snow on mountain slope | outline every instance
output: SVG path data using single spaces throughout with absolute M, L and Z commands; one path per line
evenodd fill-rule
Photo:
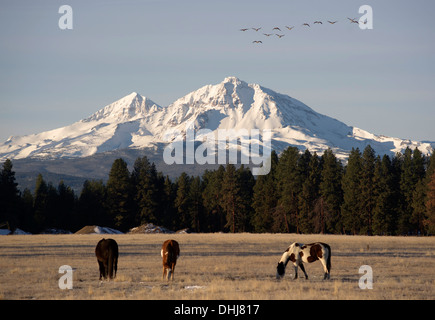
M 214 85 L 207 85 L 182 97 L 166 107 L 161 107 L 149 99 L 134 92 L 103 108 L 87 118 L 65 127 L 37 134 L 19 137 L 12 137 L 0 145 L 0 160 L 11 159 L 33 158 L 52 159 L 64 157 L 83 157 L 103 152 L 122 149 L 151 147 L 158 143 L 168 143 L 168 133 L 173 133 L 173 139 L 181 133 L 185 133 L 187 128 L 217 130 L 221 129 L 272 130 L 272 147 L 279 152 L 289 145 L 321 153 L 329 147 L 341 158 L 346 158 L 352 147 L 359 147 L 362 151 L 368 143 L 380 154 L 402 152 L 408 147 L 413 149 L 417 147 L 423 152 L 428 154 L 432 152 L 431 144 L 375 135 L 361 129 L 351 127 L 335 119 L 318 113 L 301 102 L 286 95 L 280 94 L 256 84 L 249 84 L 234 77 L 227 77 L 221 83 Z
M 80 157 L 92 155 L 96 153 L 117 149 L 127 148 L 136 143 L 139 136 L 140 144 L 147 140 L 143 138 L 152 134 L 141 127 L 141 122 L 156 113 L 163 109 L 149 99 L 134 92 L 125 97 L 105 107 L 89 117 L 65 127 L 41 133 L 19 137 L 11 137 L 4 143 L 0 145 L 0 159 L 10 158 L 15 159 L 28 158 L 26 157 L 41 158 Z

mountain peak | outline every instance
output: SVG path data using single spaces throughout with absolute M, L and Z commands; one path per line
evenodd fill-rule
M 253 86 L 246 82 L 234 76 L 228 76 L 230 77 L 226 77 L 221 83 L 222 86 L 222 84 L 224 85 L 229 84 L 234 86 L 235 87 L 244 87 Z
M 136 99 L 137 100 L 142 100 L 147 97 L 145 97 L 138 93 L 134 91 L 133 92 L 126 96 L 120 99 L 120 100 L 123 99 L 129 100 L 131 99 L 132 101 Z
M 229 76 L 224 79 L 223 83 L 229 83 L 227 82 L 235 84 L 240 83 L 245 81 L 242 81 L 238 78 L 234 76 Z
M 161 108 L 151 100 L 143 96 L 136 92 L 133 92 L 128 95 L 106 106 L 89 117 L 83 121 L 85 122 L 94 121 L 100 120 L 104 118 L 109 118 L 116 121 L 126 121 L 133 120 L 137 118 L 146 116 L 151 109 L 154 110 Z

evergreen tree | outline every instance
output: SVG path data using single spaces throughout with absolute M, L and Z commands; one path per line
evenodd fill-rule
M 421 151 L 417 148 L 415 148 L 413 152 L 413 156 L 412 160 L 413 162 L 414 180 L 417 181 L 416 183 L 421 180 L 425 178 L 426 174 L 426 170 L 425 168 L 427 163 L 426 158 Z
M 12 168 L 13 168 L 12 162 L 8 159 L 3 163 L 3 167 L 0 173 L 0 223 L 5 223 L 7 222 L 12 230 L 18 227 L 19 221 L 19 215 L 20 193 L 17 187 L 18 185 L 15 180 L 15 173 Z
M 402 158 L 401 175 L 400 185 L 401 189 L 401 193 L 403 197 L 401 214 L 399 220 L 399 232 L 402 234 L 407 234 L 409 230 L 408 228 L 409 224 L 409 220 L 411 215 L 412 210 L 411 206 L 413 189 L 416 182 L 414 178 L 413 168 L 412 161 L 412 151 L 408 146 L 404 153 Z
M 251 204 L 252 200 L 253 188 L 255 181 L 249 168 L 245 169 L 243 165 L 237 170 L 234 165 L 228 164 L 225 171 L 222 182 L 222 189 L 221 206 L 226 215 L 226 223 L 225 228 L 229 228 L 230 232 L 242 232 L 249 231 L 250 227 L 250 222 L 252 214 L 252 209 Z
M 46 227 L 47 219 L 46 213 L 48 206 L 48 187 L 41 174 L 38 174 L 36 181 L 34 194 L 33 201 L 34 201 L 33 206 L 34 214 L 35 226 L 34 230 L 40 231 Z
M 226 214 L 226 219 L 227 223 L 225 227 L 230 229 L 230 232 L 234 233 L 238 231 L 239 223 L 238 209 L 238 204 L 240 204 L 240 189 L 236 179 L 237 179 L 235 166 L 229 163 L 226 168 L 222 183 L 222 191 L 221 206 Z
M 257 177 L 257 179 L 254 188 L 253 202 L 253 206 L 255 211 L 252 223 L 255 232 L 260 233 L 266 232 L 270 232 L 271 226 L 273 221 L 271 212 L 271 208 L 276 206 L 272 198 L 274 197 L 274 193 L 266 193 L 266 190 L 272 191 L 275 186 L 268 181 L 272 180 L 268 178 L 268 175 L 261 175 Z
M 432 176 L 435 171 L 435 150 L 432 150 L 432 154 L 431 157 L 428 158 L 427 163 L 427 169 L 425 175 L 426 179 L 426 183 L 430 183 L 429 182 Z
M 107 191 L 105 186 L 102 180 L 86 180 L 83 185 L 83 187 L 78 200 L 78 212 L 75 224 L 77 229 L 79 229 L 86 225 L 94 225 L 109 226 L 113 224 L 106 205 Z
M 169 228 L 173 228 L 177 227 L 173 224 L 176 215 L 174 205 L 175 200 L 176 196 L 176 188 L 168 176 L 166 176 L 163 187 L 162 198 L 162 215 L 161 220 L 163 225 Z
M 323 215 L 320 220 L 322 221 L 321 230 L 322 233 L 326 232 L 331 233 L 338 233 L 342 232 L 342 226 L 340 214 L 340 209 L 342 202 L 342 193 L 341 182 L 343 169 L 340 162 L 333 153 L 331 149 L 329 149 L 324 152 L 321 159 L 322 165 L 320 188 L 320 194 L 321 200 L 318 204 L 321 209 L 316 211 Z
M 33 207 L 33 196 L 31 192 L 28 188 L 25 188 L 22 194 L 21 201 L 21 212 L 19 226 L 22 229 L 29 232 L 36 232 L 35 225 Z
M 51 182 L 47 184 L 40 173 L 37 178 L 33 200 L 34 200 L 33 208 L 34 214 L 35 226 L 34 230 L 41 231 L 48 228 L 58 228 L 58 213 L 59 215 L 58 206 L 58 196 L 57 189 L 53 186 Z
M 253 201 L 252 205 L 254 210 L 254 215 L 252 220 L 252 224 L 255 232 L 263 233 L 264 232 L 272 232 L 273 219 L 272 212 L 277 205 L 278 197 L 276 189 L 276 169 L 278 162 L 278 156 L 276 152 L 272 150 L 271 157 L 271 171 L 266 175 L 261 175 L 257 177 L 253 190 Z
M 58 185 L 57 194 L 56 193 L 57 198 L 55 203 L 56 205 L 56 209 L 57 213 L 55 218 L 55 222 L 53 227 L 65 230 L 68 230 L 74 227 L 73 224 L 75 211 L 76 201 L 76 197 L 74 191 L 68 185 L 67 187 L 62 179 Z
M 426 208 L 426 218 L 423 222 L 426 229 L 429 234 L 434 235 L 435 233 L 435 170 L 431 175 L 427 181 L 428 181 L 427 187 Z M 434 158 L 432 154 L 432 162 Z
M 252 231 L 252 224 L 253 215 L 254 211 L 252 207 L 253 190 L 255 183 L 255 179 L 251 171 L 248 167 L 246 169 L 242 163 L 240 168 L 236 172 L 236 180 L 239 186 L 240 192 L 240 202 L 238 205 L 240 211 L 238 212 L 239 228 L 238 226 L 239 232 L 248 232 Z
M 46 221 L 45 228 L 52 228 L 57 229 L 59 228 L 58 221 L 59 214 L 58 209 L 58 191 L 51 181 L 47 183 L 47 199 L 45 215 L 46 217 Z
M 112 165 L 107 183 L 107 198 L 108 212 L 112 219 L 113 226 L 120 229 L 122 231 L 126 231 L 134 225 L 133 199 L 134 189 L 130 178 L 130 174 L 126 162 L 120 158 L 115 160 Z
M 222 194 L 222 185 L 225 172 L 225 167 L 221 164 L 218 169 L 212 171 L 206 170 L 202 176 L 204 184 L 203 201 L 205 209 L 207 225 L 207 229 L 212 232 L 223 231 L 226 224 L 226 216 L 221 204 Z
M 158 219 L 157 221 L 159 225 L 163 225 L 165 218 L 166 199 L 165 188 L 165 181 L 166 179 L 162 172 L 158 172 L 156 170 L 154 163 L 152 163 L 151 168 L 152 166 L 152 171 L 153 171 L 157 172 L 157 174 L 155 184 L 156 189 L 157 193 L 156 196 L 157 208 L 158 212 L 157 215 Z
M 412 232 L 415 234 L 423 234 L 425 233 L 423 222 L 426 218 L 426 209 L 425 207 L 427 187 L 426 174 L 426 158 L 417 147 L 413 153 L 414 182 L 416 181 L 412 196 L 412 201 L 411 205 L 412 211 L 410 219 L 410 224 L 413 229 Z
M 394 191 L 394 180 L 392 163 L 388 155 L 384 155 L 382 160 L 377 159 L 374 176 L 375 187 L 375 206 L 373 212 L 373 234 L 378 235 L 390 235 L 395 233 L 395 217 L 397 197 Z
M 139 158 L 135 161 L 132 176 L 132 182 L 135 189 L 135 195 L 134 199 L 137 206 L 138 213 L 136 216 L 135 223 L 140 224 L 147 222 L 158 224 L 162 218 L 158 216 L 161 212 L 161 204 L 159 200 L 161 190 L 159 190 L 158 185 L 159 183 L 156 169 L 154 163 L 150 164 L 146 156 Z
M 316 200 L 320 197 L 319 188 L 321 174 L 319 158 L 315 152 L 313 155 L 307 150 L 301 159 L 305 171 L 300 173 L 304 176 L 301 192 L 299 196 L 299 208 L 298 231 L 305 233 L 314 233 L 314 226 L 313 219 L 315 204 Z
M 184 228 L 188 228 L 192 226 L 192 220 L 190 214 L 189 189 L 190 191 L 190 178 L 184 171 L 178 178 L 176 182 L 176 188 L 177 188 L 175 201 L 174 206 L 176 210 L 176 220 L 174 224 L 178 229 Z
M 424 177 L 425 167 L 424 169 L 425 161 L 424 157 L 417 148 L 413 151 L 408 147 L 405 151 L 402 162 L 400 186 L 402 197 L 402 206 L 400 216 L 398 220 L 398 232 L 401 234 L 406 234 L 415 232 L 418 228 L 413 221 L 412 217 L 413 215 L 413 196 L 417 183 Z
M 413 233 L 420 235 L 425 234 L 425 230 L 424 221 L 427 221 L 426 195 L 427 189 L 426 191 L 427 186 L 424 179 L 420 179 L 417 183 L 415 189 L 413 193 L 412 204 L 413 211 L 410 220 L 411 224 L 415 227 L 415 231 Z
M 364 150 L 362 157 L 361 187 L 360 201 L 361 205 L 361 216 L 360 218 L 362 223 L 360 233 L 370 235 L 372 235 L 373 221 L 373 213 L 375 206 L 375 192 L 374 187 L 375 183 L 374 179 L 375 167 L 376 159 L 375 152 L 369 144 Z
M 279 198 L 277 207 L 274 213 L 274 219 L 275 231 L 280 224 L 284 224 L 279 230 L 292 232 L 297 231 L 297 227 L 299 212 L 299 204 L 298 197 L 302 187 L 302 179 L 299 174 L 298 165 L 300 156 L 298 148 L 290 147 L 284 151 L 279 159 L 276 175 L 277 183 L 277 191 Z
M 314 205 L 311 222 L 313 226 L 314 230 L 314 233 L 319 233 L 324 234 L 328 232 L 326 222 L 328 218 L 331 214 L 329 210 L 330 210 L 331 207 L 327 205 L 327 204 L 323 195 L 319 193 L 319 197 L 315 200 Z
M 202 230 L 201 228 L 203 220 L 203 211 L 204 213 L 202 198 L 203 186 L 199 175 L 191 180 L 188 198 L 190 204 L 189 208 L 189 212 L 191 223 L 190 227 L 196 232 L 201 232 Z
M 357 234 L 361 228 L 362 222 L 360 218 L 361 206 L 361 182 L 362 160 L 361 151 L 357 148 L 352 148 L 348 159 L 348 163 L 346 167 L 342 182 L 343 196 L 343 204 L 341 208 L 342 221 L 345 233 L 349 232 L 352 234 Z
M 393 203 L 392 208 L 393 206 L 392 215 L 392 229 L 394 235 L 399 234 L 399 221 L 404 205 L 404 198 L 401 191 L 401 184 L 400 184 L 402 172 L 402 166 L 403 158 L 402 154 L 398 153 L 391 159 L 391 186 Z
M 17 205 L 20 212 L 18 216 L 20 225 L 23 229 L 34 233 L 43 231 L 44 229 L 51 228 L 69 230 L 74 227 L 76 208 L 76 198 L 73 190 L 69 187 L 65 185 L 63 181 L 60 181 L 58 188 L 55 188 L 51 182 L 47 184 L 40 173 L 36 181 L 34 195 L 27 189 L 24 191 L 23 196 Z

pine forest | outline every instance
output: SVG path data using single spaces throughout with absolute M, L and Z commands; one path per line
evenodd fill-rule
M 435 235 L 435 156 L 427 157 L 417 149 L 409 149 L 392 157 L 376 155 L 371 146 L 367 146 L 364 150 L 352 149 L 345 165 L 328 149 L 321 155 L 307 151 L 301 153 L 297 148 L 289 147 L 279 156 L 273 151 L 271 157 L 271 172 L 267 175 L 254 177 L 250 169 L 244 166 L 236 167 L 230 164 L 211 171 L 207 170 L 200 176 L 191 176 L 183 173 L 173 180 L 163 174 L 145 157 L 136 159 L 131 173 L 126 162 L 120 158 L 114 161 L 106 181 L 98 180 L 86 180 L 78 195 L 62 181 L 57 186 L 46 182 L 40 173 L 37 179 L 34 191 L 18 189 L 12 161 L 6 160 L 0 169 L 0 224 L 7 224 L 11 230 L 18 228 L 33 233 L 40 233 L 50 228 L 66 230 L 74 232 L 86 225 L 97 225 L 114 228 L 124 232 L 143 223 L 151 223 L 175 230 L 187 228 L 192 232 L 232 232 L 273 233 L 391 235 Z

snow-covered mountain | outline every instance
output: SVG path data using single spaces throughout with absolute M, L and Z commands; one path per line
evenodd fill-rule
M 85 157 L 108 151 L 132 148 L 136 149 L 154 147 L 162 143 L 167 143 L 172 133 L 186 132 L 186 128 L 217 130 L 221 129 L 272 130 L 272 148 L 279 152 L 290 146 L 295 146 L 303 150 L 307 149 L 321 153 L 328 148 L 332 149 L 338 157 L 345 159 L 352 147 L 359 147 L 362 151 L 369 143 L 378 154 L 391 154 L 404 151 L 408 147 L 413 149 L 417 147 L 424 153 L 432 153 L 431 143 L 426 143 L 375 135 L 361 129 L 349 126 L 335 119 L 318 113 L 301 102 L 286 95 L 278 93 L 257 84 L 249 84 L 234 77 L 227 77 L 221 83 L 214 85 L 207 85 L 182 97 L 166 107 L 160 106 L 149 99 L 134 92 L 103 108 L 87 118 L 65 127 L 33 135 L 11 137 L 5 142 L 0 144 L 0 160 L 29 158 L 50 159 Z

